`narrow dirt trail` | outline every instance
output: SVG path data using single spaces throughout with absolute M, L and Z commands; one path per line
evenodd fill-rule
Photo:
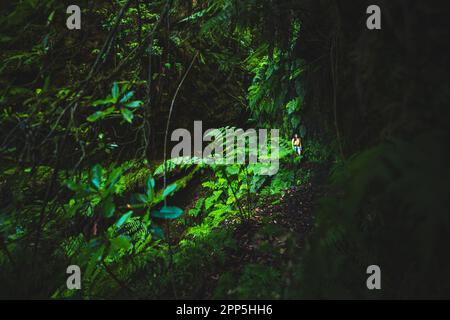
M 311 170 L 312 174 L 310 182 L 286 190 L 279 203 L 274 205 L 267 203 L 267 205 L 259 207 L 255 209 L 255 214 L 249 224 L 244 224 L 236 231 L 236 238 L 243 240 L 241 244 L 245 247 L 251 248 L 257 245 L 254 241 L 259 239 L 252 239 L 252 235 L 262 228 L 268 228 L 271 224 L 281 231 L 274 233 L 282 233 L 281 230 L 290 233 L 294 233 L 296 237 L 301 243 L 296 244 L 301 245 L 313 229 L 317 200 L 321 198 L 326 192 L 326 180 L 328 173 L 327 168 L 313 163 L 307 163 L 302 165 L 303 168 Z M 281 250 L 285 241 L 283 237 L 280 239 L 274 239 L 273 246 L 279 246 Z
M 317 201 L 328 192 L 326 185 L 329 170 L 325 166 L 312 163 L 304 163 L 301 167 L 311 170 L 312 176 L 309 182 L 286 190 L 284 194 L 276 204 L 272 204 L 276 199 L 264 199 L 265 204 L 256 208 L 255 213 L 248 222 L 237 225 L 233 233 L 238 247 L 232 254 L 226 270 L 218 270 L 216 275 L 212 276 L 212 280 L 219 279 L 223 273 L 230 272 L 237 276 L 242 275 L 246 266 L 251 265 L 265 266 L 290 273 L 293 260 L 301 255 L 307 237 L 313 231 Z M 209 289 L 213 291 L 216 284 L 214 280 Z M 212 297 L 211 292 L 206 295 Z

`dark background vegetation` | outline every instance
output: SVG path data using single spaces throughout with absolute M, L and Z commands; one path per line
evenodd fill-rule
M 68 1 L 9 1 L 0 3 L 0 298 L 290 298 L 450 298 L 450 284 L 445 273 L 450 269 L 449 162 L 449 60 L 446 47 L 450 34 L 446 26 L 450 13 L 447 6 L 425 1 L 250 0 L 166 1 L 78 1 L 82 11 L 82 30 L 70 31 L 66 27 Z M 259 177 L 252 166 L 211 167 L 169 164 L 166 185 L 162 166 L 165 130 L 172 102 L 174 107 L 169 128 L 192 128 L 194 120 L 203 120 L 203 128 L 239 127 L 280 128 L 283 144 L 280 172 L 274 177 Z M 66 290 L 66 269 L 72 263 L 83 268 L 83 288 L 79 291 Z M 370 291 L 365 287 L 367 265 L 378 264 L 382 271 L 382 290 Z M 374 3 L 382 8 L 382 30 L 366 29 L 366 7 Z M 299 160 L 289 149 L 290 137 L 295 131 L 301 134 L 305 152 Z M 311 221 L 311 228 L 297 228 L 300 221 Z M 174 205 L 169 213 L 160 207 L 168 202 Z M 102 103 L 116 92 L 117 102 Z M 262 209 L 271 207 L 274 220 Z M 316 194 L 316 185 L 325 190 Z

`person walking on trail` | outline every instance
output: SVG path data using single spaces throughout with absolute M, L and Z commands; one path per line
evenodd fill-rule
M 291 143 L 294 150 L 299 156 L 301 155 L 302 147 L 301 140 L 298 134 L 294 134 L 294 138 L 293 136 Z

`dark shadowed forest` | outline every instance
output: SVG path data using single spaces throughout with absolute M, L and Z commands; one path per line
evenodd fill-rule
M 121 0 L 99 1 L 13 0 L 0 3 L 0 299 L 381 299 L 450 298 L 449 256 L 450 232 L 450 107 L 449 57 L 446 47 L 450 37 L 447 25 L 450 11 L 433 1 L 257 0 Z M 201 120 L 203 133 L 213 128 L 215 141 L 228 130 L 279 129 L 276 173 L 261 174 L 264 164 L 245 161 L 225 164 L 193 161 L 208 144 L 206 138 L 194 147 L 194 129 Z M 191 133 L 193 158 L 171 156 L 179 140 L 171 139 L 178 128 Z M 367 29 L 367 6 L 374 4 L 381 8 L 381 29 Z M 381 270 L 381 289 L 369 290 L 367 267 L 375 265 Z M 68 7 L 75 3 L 81 10 L 80 28 L 68 29 Z M 81 288 L 70 288 L 70 265 L 81 271 Z M 257 153 L 275 155 L 269 144 Z M 242 153 L 249 155 L 251 146 L 244 140 Z

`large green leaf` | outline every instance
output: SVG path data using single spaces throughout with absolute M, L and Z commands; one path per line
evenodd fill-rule
M 98 111 L 88 117 L 87 120 L 90 122 L 94 122 L 98 120 L 102 119 L 115 112 L 115 107 L 113 106 L 102 111 Z
M 120 110 L 123 117 L 127 122 L 132 123 L 132 121 L 134 117 L 133 112 L 125 108 L 121 108 Z
M 148 180 L 147 181 L 147 187 L 146 194 L 149 201 L 152 201 L 154 196 L 154 190 L 155 182 L 152 176 L 149 176 Z
M 98 120 L 103 117 L 104 114 L 103 111 L 98 111 L 94 113 L 87 117 L 87 121 L 92 122 L 94 122 Z
M 137 100 L 126 104 L 126 107 L 130 108 L 134 108 L 132 109 L 140 107 L 143 103 L 142 101 Z
M 112 217 L 114 213 L 116 208 L 114 203 L 113 200 L 112 196 L 111 196 L 104 200 L 102 208 L 103 210 L 103 215 L 108 218 Z
M 92 106 L 96 106 L 110 104 L 115 102 L 114 99 L 110 98 L 106 98 L 108 99 L 103 99 L 97 100 L 92 103 Z
M 131 248 L 132 246 L 132 244 L 129 237 L 123 235 L 119 236 L 119 237 L 111 239 L 111 250 L 114 251 L 121 249 L 127 250 Z
M 182 215 L 183 211 L 181 208 L 175 207 L 165 206 L 159 210 L 153 211 L 151 215 L 155 218 L 168 219 L 175 219 Z
M 127 93 L 121 98 L 122 99 L 118 102 L 120 103 L 124 103 L 126 102 L 134 96 L 134 92 L 132 91 L 131 91 Z
M 112 92 L 112 97 L 116 102 L 119 97 L 119 87 L 117 83 L 114 83 L 112 89 L 111 94 Z
M 122 226 L 131 216 L 133 212 L 134 211 L 130 211 L 128 212 L 123 215 L 122 216 L 116 223 L 116 227 L 118 228 Z
M 165 198 L 169 195 L 175 190 L 176 190 L 177 186 L 177 184 L 175 183 L 170 185 L 163 191 L 163 197 Z
M 102 165 L 96 164 L 92 169 L 92 177 L 91 181 L 94 186 L 98 189 L 100 189 L 101 181 L 103 173 L 103 168 L 100 166 Z
M 149 202 L 149 198 L 146 195 L 142 194 L 135 194 L 135 196 L 136 200 L 140 202 L 140 203 L 147 204 Z
M 115 168 L 111 173 L 108 179 L 109 189 L 112 189 L 119 180 L 122 174 L 122 169 L 120 168 Z

